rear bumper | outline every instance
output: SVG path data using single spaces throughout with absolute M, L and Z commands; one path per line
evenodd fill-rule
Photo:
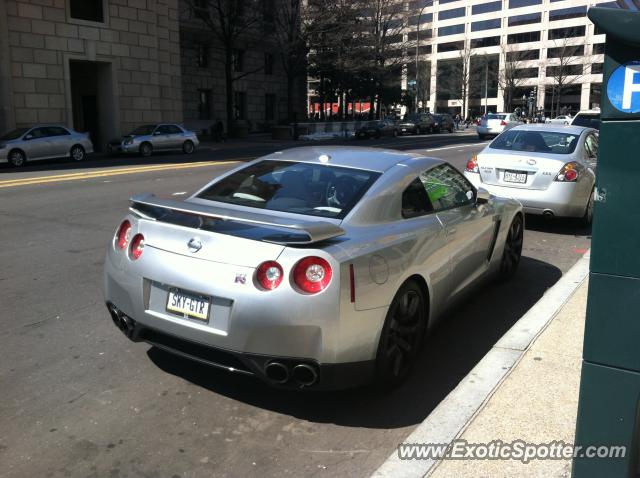
M 523 211 L 528 214 L 540 215 L 550 212 L 555 216 L 564 217 L 582 217 L 585 211 L 590 192 L 590 188 L 579 187 L 579 183 L 572 183 L 554 182 L 545 190 L 538 190 L 492 185 L 481 182 L 479 174 L 466 172 L 465 175 L 476 188 L 482 187 L 494 195 L 518 200 L 523 206 Z M 588 190 L 587 195 L 583 193 Z
M 487 127 L 479 126 L 478 125 L 477 130 L 478 135 L 498 135 L 504 131 L 505 127 L 504 126 L 498 127 Z
M 107 152 L 111 154 L 116 154 L 123 153 L 121 154 L 132 153 L 137 153 L 139 150 L 139 145 L 133 144 L 129 145 L 119 144 L 113 144 L 111 143 L 107 145 Z
M 145 325 L 126 315 L 111 302 L 107 302 L 107 307 L 115 325 L 133 342 L 145 342 L 161 350 L 213 367 L 232 373 L 255 377 L 273 387 L 289 389 L 330 390 L 347 389 L 366 384 L 373 379 L 375 360 L 334 364 L 322 364 L 307 358 L 285 357 L 274 355 L 254 354 L 232 351 L 176 336 Z M 278 368 L 284 374 L 275 379 L 267 371 L 269 366 Z M 306 367 L 304 375 L 297 371 L 300 366 Z

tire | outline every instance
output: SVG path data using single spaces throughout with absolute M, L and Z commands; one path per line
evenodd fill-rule
M 375 383 L 377 387 L 388 390 L 395 388 L 401 384 L 407 377 L 414 365 L 425 334 L 427 319 L 427 311 L 425 298 L 421 288 L 415 281 L 409 280 L 402 285 L 396 294 L 388 310 L 381 334 L 376 357 L 375 372 Z
M 588 202 L 586 206 L 584 215 L 581 219 L 581 223 L 583 227 L 588 227 L 592 225 L 593 217 L 593 211 L 595 200 L 595 188 L 591 193 Z
M 74 145 L 70 150 L 70 158 L 75 162 L 80 162 L 86 159 L 86 153 L 84 148 L 80 145 Z
M 153 148 L 151 144 L 147 142 L 140 144 L 140 146 L 139 151 L 141 156 L 145 157 L 149 157 L 151 156 L 153 152 Z
M 450 127 L 449 129 L 449 133 L 453 134 L 454 130 L 453 127 Z
M 8 161 L 12 166 L 17 167 L 21 167 L 25 165 L 27 160 L 25 153 L 21 150 L 15 149 L 9 152 Z
M 398 130 L 395 130 L 394 128 L 393 133 L 393 137 L 398 137 L 399 135 Z
M 434 126 L 430 126 L 429 130 L 429 134 L 433 134 L 436 133 L 436 130 L 435 130 Z M 438 132 L 440 131 L 437 131 L 437 133 Z
M 414 134 L 416 135 L 420 135 L 421 131 L 420 132 L 420 127 L 416 127 L 415 132 Z
M 182 150 L 184 154 L 192 154 L 195 150 L 195 146 L 193 142 L 189 140 L 188 140 L 183 143 Z
M 516 272 L 521 258 L 523 239 L 524 226 L 522 217 L 519 213 L 513 220 L 510 226 L 505 243 L 499 271 L 499 280 L 503 282 L 512 278 Z

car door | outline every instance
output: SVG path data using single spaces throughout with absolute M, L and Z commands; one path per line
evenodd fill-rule
M 473 282 L 487 270 L 499 228 L 499 224 L 496 220 L 494 207 L 490 204 L 477 205 L 475 199 L 476 195 L 475 190 L 462 174 L 448 164 L 442 164 L 425 172 L 421 177 L 434 211 L 444 227 L 447 240 L 447 250 L 450 262 L 449 291 L 452 298 Z
M 70 133 L 64 128 L 57 126 L 47 127 L 50 149 L 50 155 L 56 157 L 62 157 L 68 155 L 72 146 Z
M 51 147 L 48 128 L 44 127 L 35 127 L 23 137 L 24 143 L 24 149 L 28 159 L 32 160 L 48 158 L 53 156 L 50 151 Z
M 166 130 L 169 137 L 167 143 L 167 147 L 171 149 L 181 149 L 184 141 L 183 132 L 178 126 L 174 125 L 166 125 Z
M 153 150 L 165 150 L 171 148 L 171 137 L 170 132 L 169 125 L 159 125 L 153 132 L 152 140 Z

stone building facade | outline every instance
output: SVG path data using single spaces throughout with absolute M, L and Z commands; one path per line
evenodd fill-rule
M 64 123 L 81 131 L 89 131 L 97 149 L 113 137 L 127 132 L 142 122 L 182 121 L 182 95 L 178 0 L 0 0 L 0 131 L 38 123 Z

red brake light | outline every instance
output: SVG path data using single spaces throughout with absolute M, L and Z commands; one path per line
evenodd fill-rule
M 507 126 L 507 124 L 503 119 L 500 124 L 502 126 Z
M 465 170 L 468 172 L 472 172 L 477 173 L 479 172 L 477 161 L 477 155 L 473 155 L 471 159 L 467 162 Z
M 127 220 L 123 221 L 118 230 L 116 237 L 117 240 L 116 245 L 118 249 L 123 250 L 127 247 L 132 227 L 130 222 Z
M 311 256 L 303 259 L 298 262 L 294 268 L 293 273 L 293 278 L 296 285 L 303 291 L 309 293 L 317 293 L 325 289 L 331 281 L 332 275 L 332 269 L 328 262 L 324 259 L 319 257 Z
M 283 270 L 279 263 L 275 261 L 266 261 L 259 265 L 256 272 L 256 280 L 261 287 L 266 290 L 272 290 L 277 288 L 283 280 Z
M 565 174 L 565 180 L 571 182 L 576 180 L 578 175 L 576 171 L 572 169 L 573 170 L 568 170 Z
M 565 182 L 574 182 L 578 179 L 582 166 L 578 163 L 574 162 L 570 162 L 565 164 L 556 177 L 554 181 Z
M 144 236 L 141 234 L 136 234 L 131 242 L 131 259 L 135 260 L 139 259 L 142 254 L 144 247 Z

